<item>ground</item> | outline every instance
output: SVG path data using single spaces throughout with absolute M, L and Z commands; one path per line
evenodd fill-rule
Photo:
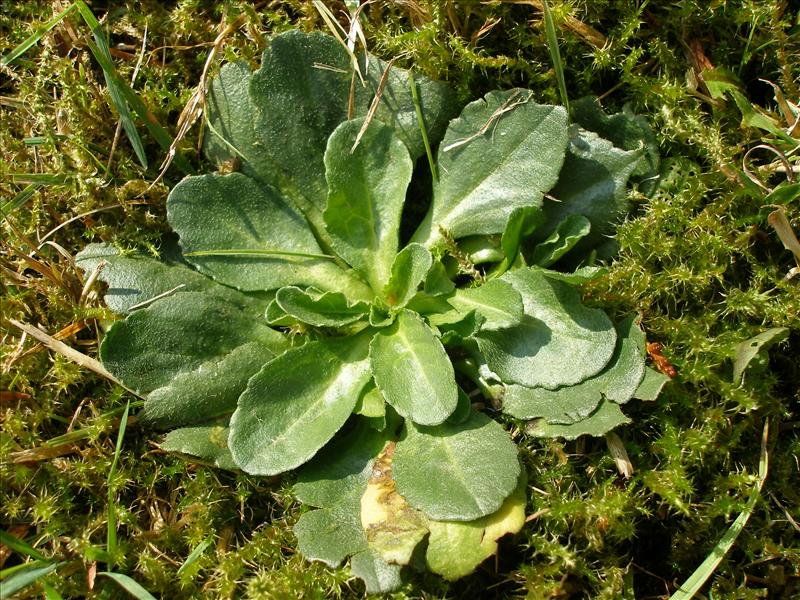
M 787 185 L 798 168 L 798 134 L 789 105 L 800 97 L 800 26 L 797 3 L 772 0 L 655 2 L 552 0 L 569 98 L 596 94 L 610 113 L 627 106 L 650 121 L 662 155 L 661 180 L 653 192 L 631 191 L 634 210 L 617 232 L 621 248 L 607 276 L 584 290 L 585 299 L 618 317 L 638 310 L 650 341 L 658 342 L 678 374 L 657 401 L 625 407 L 633 423 L 617 431 L 635 469 L 631 479 L 620 477 L 605 440 L 549 441 L 519 438 L 529 474 L 529 521 L 519 535 L 502 543 L 499 558 L 456 584 L 415 573 L 393 598 L 666 598 L 701 564 L 745 506 L 758 477 L 762 432 L 767 424 L 769 472 L 748 524 L 701 591 L 706 598 L 789 598 L 800 592 L 799 526 L 800 277 L 786 278 L 797 264 L 767 216 L 781 206 L 790 228 L 800 232 L 800 191 Z M 165 195 L 182 174 L 174 165 L 158 180 L 164 150 L 138 119 L 145 169 L 119 123 L 86 21 L 75 10 L 11 64 L 0 67 L 0 160 L 3 219 L 0 241 L 2 355 L 0 501 L 1 528 L 63 564 L 19 596 L 32 598 L 55 589 L 65 598 L 122 594 L 109 578 L 90 574 L 108 569 L 128 575 L 157 597 L 360 598 L 364 589 L 347 571 L 308 563 L 294 551 L 293 525 L 302 509 L 291 493 L 292 478 L 260 479 L 225 472 L 159 451 L 156 436 L 129 421 L 119 453 L 115 449 L 123 408 L 137 399 L 78 364 L 25 340 L 9 319 L 38 325 L 88 356 L 96 356 L 98 336 L 113 316 L 88 289 L 71 259 L 86 243 L 101 241 L 153 253 L 165 229 Z M 312 1 L 89 2 L 103 34 L 110 36 L 112 65 L 172 138 L 219 32 L 231 24 L 210 67 L 212 76 L 226 60 L 245 60 L 254 66 L 272 34 L 291 28 L 326 29 Z M 528 87 L 542 103 L 561 101 L 545 33 L 540 2 L 377 1 L 362 16 L 369 51 L 451 84 L 465 101 L 495 88 Z M 5 56 L 69 4 L 28 0 L 2 3 L 0 52 Z M 763 351 L 741 380 L 732 376 L 736 345 L 771 328 L 789 328 L 784 340 Z M 211 170 L 196 150 L 201 128 L 196 125 L 179 145 L 192 171 Z M 24 550 L 2 550 L 5 569 L 27 560 Z M 118 519 L 117 543 L 106 546 L 109 514 Z M 325 2 L 336 12 L 344 4 Z

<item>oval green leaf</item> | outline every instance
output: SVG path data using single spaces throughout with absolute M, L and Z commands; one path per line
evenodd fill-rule
M 502 279 L 509 282 L 522 295 L 525 313 L 520 325 L 500 331 L 480 331 L 476 336 L 479 347 L 492 371 L 505 383 L 516 383 L 529 387 L 543 387 L 554 389 L 564 385 L 574 385 L 600 372 L 608 363 L 613 355 L 617 336 L 613 325 L 602 310 L 586 308 L 581 302 L 579 293 L 567 283 L 548 276 L 545 271 L 534 267 L 507 272 Z
M 410 180 L 413 166 L 407 148 L 390 127 L 377 121 L 370 123 L 355 149 L 354 144 L 364 124 L 364 118 L 342 123 L 330 136 L 324 158 L 328 185 L 328 201 L 323 216 L 327 232 L 330 236 L 334 250 L 354 268 L 363 274 L 374 290 L 379 293 L 390 279 L 393 260 L 397 252 L 400 219 L 407 187 Z
M 376 385 L 386 400 L 402 416 L 424 425 L 435 425 L 443 422 L 456 409 L 458 397 L 453 367 L 443 347 L 432 331 L 419 316 L 409 310 L 403 310 L 392 326 L 383 329 L 377 333 L 370 344 L 370 360 Z
M 567 144 L 567 114 L 563 107 L 536 104 L 532 99 L 533 93 L 528 90 L 492 91 L 482 99 L 467 105 L 459 117 L 451 122 L 438 152 L 437 165 L 440 178 L 434 184 L 431 211 L 412 239 L 431 247 L 441 239 L 439 228 L 443 228 L 454 238 L 480 234 L 502 233 L 514 208 L 526 206 L 540 206 L 544 193 L 554 185 L 563 162 Z
M 202 421 L 232 412 L 235 408 L 239 394 L 245 389 L 248 379 L 268 361 L 289 347 L 286 338 L 226 300 L 201 292 L 177 292 L 131 314 L 111 327 L 100 348 L 100 356 L 105 367 L 129 387 L 148 397 L 144 409 L 144 418 L 154 425 L 163 428 Z
M 344 424 L 355 406 L 361 391 L 369 380 L 370 373 L 366 338 L 362 336 L 314 342 L 287 352 L 270 362 L 250 380 L 231 419 L 229 445 L 235 462 L 242 470 L 255 475 L 275 475 L 303 465 L 322 448 Z
M 470 521 L 497 511 L 516 486 L 520 472 L 516 446 L 500 425 L 482 413 L 474 412 L 467 421 L 457 424 L 447 423 L 434 427 L 419 426 L 407 421 L 405 438 L 397 443 L 393 463 L 393 471 L 398 491 L 413 506 L 432 519 L 447 521 Z
M 215 174 L 184 178 L 170 193 L 167 204 L 168 220 L 180 237 L 185 257 L 203 273 L 223 283 L 245 291 L 275 289 L 290 285 L 312 285 L 321 289 L 345 292 L 354 299 L 370 299 L 372 295 L 367 287 L 354 273 L 339 266 L 333 257 L 323 253 L 304 217 L 288 205 L 273 189 L 239 173 L 222 176 Z

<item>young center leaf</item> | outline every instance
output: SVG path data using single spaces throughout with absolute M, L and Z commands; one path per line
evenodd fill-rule
M 363 118 L 342 123 L 329 138 L 325 156 L 326 176 L 328 184 L 328 201 L 323 217 L 333 247 L 339 255 L 364 276 L 375 292 L 380 293 L 390 278 L 392 265 L 397 251 L 400 220 L 407 186 L 411 178 L 412 164 L 406 147 L 389 126 L 376 121 L 371 122 L 354 150 L 354 143 L 364 123 Z
M 355 406 L 362 390 L 369 380 L 368 338 L 363 335 L 355 337 L 311 342 L 285 353 L 268 363 L 249 382 L 231 419 L 229 444 L 234 460 L 240 468 L 251 474 L 274 475 L 297 467 L 306 462 L 333 437 L 345 422 Z
M 393 325 L 378 332 L 370 344 L 370 361 L 376 385 L 387 402 L 402 416 L 422 425 L 435 425 L 443 422 L 456 408 L 458 396 L 453 367 L 442 345 L 433 332 L 418 315 L 408 310 L 402 310 Z
M 309 289 L 304 290 L 294 286 L 288 286 L 278 290 L 275 297 L 275 304 L 287 315 L 298 321 L 319 327 L 332 327 L 343 326 L 365 318 L 369 311 L 369 305 L 364 302 L 351 303 L 344 294 L 337 292 L 321 292 L 317 290 Z
M 531 92 L 517 89 L 501 92 L 491 92 L 483 99 L 467 105 L 459 117 L 450 123 L 437 155 L 437 167 L 440 177 L 434 184 L 431 210 L 411 240 L 431 247 L 440 244 L 442 228 L 456 239 L 470 235 L 502 233 L 513 210 L 525 206 L 541 206 L 543 195 L 557 181 L 567 144 L 567 114 L 562 107 L 540 105 L 533 102 Z
M 390 308 L 399 309 L 405 307 L 415 295 L 419 286 L 426 278 L 432 267 L 433 261 L 431 254 L 425 247 L 419 244 L 412 243 L 399 252 L 395 258 L 391 268 L 391 276 L 383 291 L 383 297 Z
M 393 469 L 398 491 L 413 507 L 421 511 L 429 518 L 442 521 L 471 521 L 495 512 L 516 487 L 520 471 L 516 446 L 500 425 L 480 412 L 473 412 L 470 418 L 458 424 L 447 423 L 434 427 L 419 426 L 410 421 L 406 422 L 406 437 L 398 442 L 394 456 Z
M 509 283 L 500 279 L 493 279 L 478 287 L 460 289 L 447 299 L 448 303 L 460 313 L 464 315 L 474 310 L 484 321 L 481 330 L 488 331 L 508 328 L 519 324 L 523 316 L 523 302 L 520 293 Z

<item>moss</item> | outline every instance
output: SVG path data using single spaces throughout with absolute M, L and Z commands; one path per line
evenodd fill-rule
M 661 342 L 679 374 L 657 402 L 625 407 L 635 423 L 620 431 L 636 471 L 631 481 L 620 480 L 602 440 L 571 443 L 520 440 L 530 475 L 530 512 L 537 515 L 514 540 L 504 543 L 498 562 L 455 584 L 411 572 L 409 582 L 394 598 L 480 597 L 490 590 L 499 597 L 624 598 L 662 596 L 693 572 L 742 508 L 757 473 L 761 428 L 770 421 L 770 474 L 752 518 L 707 588 L 714 598 L 792 597 L 798 590 L 796 532 L 789 519 L 800 520 L 796 457 L 800 452 L 796 426 L 800 384 L 797 280 L 783 280 L 794 262 L 767 223 L 763 195 L 743 178 L 743 153 L 762 141 L 786 149 L 776 137 L 742 124 L 741 111 L 730 101 L 710 101 L 686 76 L 700 56 L 736 74 L 749 101 L 777 115 L 768 79 L 796 98 L 800 69 L 796 17 L 779 1 L 647 3 L 552 0 L 570 96 L 601 95 L 609 111 L 627 104 L 650 120 L 665 158 L 655 193 L 631 192 L 634 211 L 618 230 L 621 249 L 607 277 L 586 287 L 587 298 L 618 315 L 639 311 L 649 340 Z M 107 477 L 125 393 L 83 369 L 21 340 L 7 318 L 36 323 L 53 333 L 82 320 L 89 324 L 65 342 L 94 356 L 102 322 L 112 317 L 94 297 L 80 304 L 83 278 L 55 246 L 43 245 L 34 264 L 27 257 L 45 234 L 74 217 L 47 238 L 71 254 L 90 241 L 113 241 L 122 249 L 155 252 L 163 232 L 166 192 L 182 176 L 174 167 L 153 187 L 163 152 L 140 126 L 151 168 L 143 170 L 123 134 L 111 154 L 117 123 L 100 70 L 85 46 L 86 27 L 74 16 L 41 39 L 17 64 L 4 69 L 0 164 L 3 203 L 25 187 L 10 182 L 10 173 L 52 173 L 66 177 L 66 184 L 41 187 L 0 224 L 2 397 L 0 522 L 66 565 L 46 579 L 67 598 L 87 596 L 87 568 L 103 556 L 108 510 Z M 305 563 L 295 552 L 291 528 L 298 515 L 289 480 L 265 480 L 224 473 L 158 452 L 147 432 L 130 425 L 112 488 L 119 515 L 118 569 L 161 597 L 294 598 L 360 597 L 364 589 L 346 570 Z M 464 100 L 496 87 L 529 86 L 541 101 L 559 101 L 539 13 L 527 4 L 417 1 L 372 4 L 363 20 L 372 51 L 451 83 Z M 134 87 L 153 115 L 170 130 L 197 83 L 219 25 L 241 17 L 241 25 L 225 39 L 218 62 L 241 59 L 255 66 L 270 34 L 292 27 L 325 28 L 309 1 L 219 4 L 203 0 L 91 5 L 116 45 L 115 63 L 122 77 L 131 78 L 147 26 L 147 49 Z M 791 327 L 789 341 L 772 349 L 767 368 L 752 371 L 740 386 L 731 381 L 735 345 L 769 327 Z M 5 53 L 53 15 L 49 6 L 39 2 L 12 2 L 0 17 Z M 197 170 L 209 170 L 196 151 L 201 128 L 195 126 L 180 147 Z M 193 548 L 211 542 L 194 563 L 177 573 Z M 795 231 L 800 230 L 797 202 L 784 206 Z M 755 161 L 755 171 L 774 186 L 763 159 Z M 605 44 L 587 42 L 588 26 L 603 36 Z M 35 451 L 28 462 L 18 462 L 22 450 Z M 113 585 L 98 577 L 95 592 Z M 5 566 L 25 560 L 15 553 Z

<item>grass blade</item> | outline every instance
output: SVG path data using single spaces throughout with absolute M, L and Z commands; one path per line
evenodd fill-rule
M 46 560 L 46 558 L 38 551 L 23 540 L 20 539 L 3 530 L 0 530 L 0 543 L 15 552 L 39 560 Z
M 740 514 L 703 562 L 669 599 L 672 600 L 690 600 L 703 586 L 719 565 L 736 540 L 748 521 L 757 502 L 768 472 L 768 454 L 767 450 L 768 432 L 768 422 L 766 422 L 763 430 L 759 468 L 759 478 L 754 488 L 751 492 L 744 510 Z
M 3 205 L 0 209 L 3 215 L 7 215 L 25 205 L 39 188 L 43 187 L 43 184 L 39 183 L 31 183 L 24 188 L 24 189 Z
M 115 71 L 111 62 L 104 57 L 98 47 L 93 42 L 87 42 L 88 47 L 104 71 L 109 74 L 131 108 L 144 123 L 149 132 L 163 150 L 168 152 L 172 143 L 172 139 L 166 130 L 157 122 L 144 103 L 130 87 Z M 174 159 L 175 163 L 184 174 L 190 174 L 194 171 L 183 156 L 176 154 Z
M 11 173 L 10 178 L 12 183 L 21 184 L 37 184 L 41 186 L 60 185 L 66 184 L 70 180 L 70 176 L 62 174 L 44 173 Z
M 75 9 L 76 5 L 72 4 L 57 15 L 53 17 L 9 53 L 0 59 L 0 66 L 6 66 L 18 58 L 39 41 L 43 35 L 52 29 Z
M 44 590 L 45 600 L 63 600 L 63 596 L 54 588 L 46 582 L 42 582 L 43 590 Z
M 200 543 L 197 547 L 195 547 L 184 562 L 177 571 L 178 576 L 183 572 L 202 555 L 206 548 L 210 545 L 212 540 L 209 538 Z
M 96 50 L 91 50 L 101 65 L 112 102 L 118 111 L 124 129 L 132 145 L 134 151 L 139 161 L 146 170 L 148 166 L 143 144 L 135 125 L 124 94 L 118 85 L 119 78 L 113 65 L 109 47 L 100 23 L 86 4 L 81 0 L 77 0 L 75 5 L 92 33 L 96 44 Z M 103 62 L 97 57 L 98 52 L 103 55 Z
M 423 117 L 421 104 L 413 74 L 409 70 L 408 74 L 409 78 L 409 83 L 416 114 L 418 123 L 426 153 L 427 158 L 433 179 L 437 182 L 438 178 L 435 163 L 432 152 L 427 133 L 427 129 Z
M 115 501 L 115 490 L 112 484 L 115 476 L 127 424 L 130 405 L 130 400 L 127 403 L 120 422 L 114 455 L 107 479 L 108 495 L 107 543 L 106 550 L 113 560 L 114 555 L 117 547 L 117 509 Z
M 133 596 L 139 600 L 157 600 L 148 591 L 137 582 L 128 576 L 123 574 L 110 572 L 101 572 L 97 574 L 108 577 L 114 581 L 121 587 Z
M 54 563 L 47 564 L 43 566 L 39 563 L 32 563 L 29 568 L 17 571 L 12 575 L 4 579 L 0 588 L 0 599 L 10 598 L 17 592 L 34 583 L 43 577 L 51 573 L 57 569 L 58 564 Z
M 562 102 L 568 113 L 570 113 L 569 104 L 564 74 L 563 64 L 561 58 L 555 24 L 550 10 L 547 1 L 543 0 L 542 5 L 544 16 L 545 29 L 549 52 L 552 60 L 558 84 Z

